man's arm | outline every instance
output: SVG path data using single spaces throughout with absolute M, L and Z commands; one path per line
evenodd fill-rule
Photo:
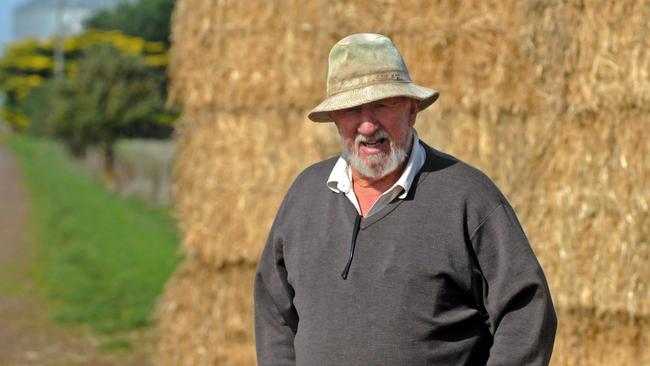
M 487 365 L 548 365 L 552 353 L 557 321 L 546 279 L 513 210 L 507 202 L 501 202 L 473 233 L 471 239 L 483 277 L 482 298 L 489 317 L 487 323 L 494 338 Z
M 294 338 L 298 324 L 298 316 L 292 302 L 294 293 L 287 281 L 287 275 L 281 241 L 274 237 L 274 230 L 272 229 L 259 262 L 255 278 L 254 289 L 254 302 L 256 345 L 258 365 L 295 365 Z

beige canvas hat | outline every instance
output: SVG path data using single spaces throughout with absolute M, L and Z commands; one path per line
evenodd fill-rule
M 419 110 L 423 110 L 436 101 L 439 95 L 437 91 L 414 84 L 411 80 L 402 56 L 389 38 L 379 34 L 361 33 L 347 36 L 335 44 L 330 51 L 327 84 L 327 98 L 308 114 L 308 118 L 315 122 L 332 122 L 329 112 L 353 107 L 381 99 L 400 96 L 410 97 L 420 101 Z

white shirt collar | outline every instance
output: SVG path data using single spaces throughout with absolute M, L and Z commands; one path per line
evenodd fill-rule
M 397 198 L 403 199 L 407 196 L 410 188 L 416 175 L 424 164 L 426 156 L 425 150 L 419 142 L 419 137 L 416 131 L 413 129 L 413 143 L 409 159 L 402 174 L 392 187 L 387 190 L 384 195 L 398 188 L 401 192 Z M 327 185 L 329 189 L 336 193 L 344 193 L 349 198 L 352 191 L 352 182 L 349 164 L 341 157 L 339 157 L 327 181 Z M 357 206 L 356 202 L 352 202 Z

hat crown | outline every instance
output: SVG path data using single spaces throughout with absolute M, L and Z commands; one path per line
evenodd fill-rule
M 402 83 L 411 81 L 406 65 L 401 55 L 393 43 L 388 37 L 379 34 L 362 33 L 351 35 L 342 39 L 332 47 L 329 57 L 327 85 L 327 95 L 331 96 L 349 90 L 380 83 Z
M 315 122 L 333 122 L 330 112 L 350 108 L 383 99 L 395 97 L 407 97 L 419 101 L 418 108 L 421 112 L 437 100 L 439 93 L 432 89 L 417 85 L 411 81 L 406 65 L 399 51 L 389 38 L 380 34 L 362 33 L 351 35 L 342 39 L 333 46 L 329 55 L 327 86 L 327 97 L 308 114 L 308 118 Z

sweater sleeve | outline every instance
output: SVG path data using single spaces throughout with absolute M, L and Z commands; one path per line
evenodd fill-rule
M 298 316 L 292 302 L 294 291 L 287 281 L 287 273 L 284 260 L 282 241 L 275 237 L 274 229 L 272 229 L 260 259 L 255 277 L 254 290 L 254 302 L 256 346 L 258 365 L 262 366 L 266 365 L 281 366 L 295 365 L 294 338 L 298 324 Z
M 552 352 L 557 323 L 550 293 L 544 274 L 512 209 L 508 203 L 502 202 L 483 221 L 470 237 L 475 251 L 483 278 L 482 293 L 483 304 L 488 315 L 487 324 L 494 339 L 487 365 L 548 365 Z

